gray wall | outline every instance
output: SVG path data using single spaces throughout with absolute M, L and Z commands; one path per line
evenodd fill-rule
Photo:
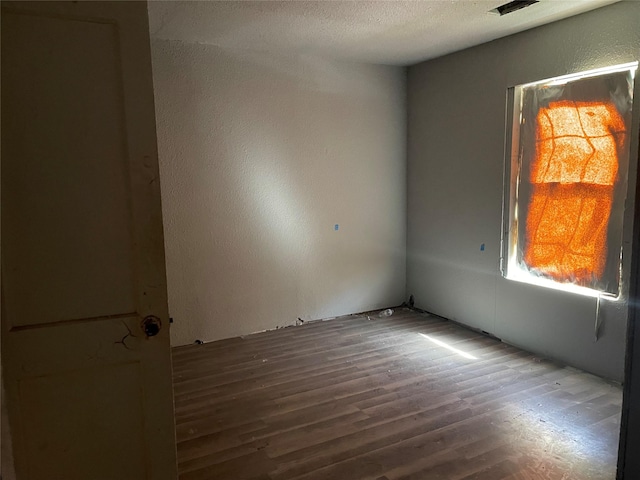
M 219 339 L 295 323 L 296 319 L 318 319 L 396 305 L 403 301 L 405 292 L 406 200 L 406 148 L 405 69 L 339 62 L 306 56 L 280 55 L 226 49 L 207 45 L 154 40 L 152 46 L 170 312 L 175 319 L 171 334 L 174 345 Z
M 416 306 L 473 327 L 490 332 L 507 342 L 615 380 L 623 379 L 627 301 L 603 302 L 601 316 L 604 323 L 599 341 L 594 342 L 595 299 L 505 280 L 499 274 L 505 128 L 506 90 L 510 86 L 556 76 L 640 59 L 640 2 L 624 2 L 410 67 L 408 73 L 408 219 L 407 242 L 407 293 L 415 296 Z M 625 227 L 625 246 L 630 242 L 633 198 L 629 198 Z M 633 135 L 631 159 L 637 159 L 637 135 Z M 631 168 L 629 192 L 634 192 L 635 170 Z M 637 132 L 639 107 L 635 109 L 633 132 Z

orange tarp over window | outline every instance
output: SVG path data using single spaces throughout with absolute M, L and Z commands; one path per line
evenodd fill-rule
M 536 152 L 531 168 L 532 193 L 528 207 L 524 260 L 530 269 L 540 272 L 558 281 L 586 282 L 600 278 L 604 270 L 607 254 L 607 232 L 619 162 L 617 152 L 625 131 L 624 121 L 613 104 L 609 102 L 585 102 L 559 101 L 539 110 L 536 121 Z

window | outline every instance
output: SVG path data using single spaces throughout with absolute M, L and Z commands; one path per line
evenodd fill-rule
M 503 273 L 507 278 L 595 296 L 605 292 L 615 296 L 619 293 L 623 211 L 626 197 L 633 82 L 638 63 L 634 63 L 519 86 L 509 90 L 509 100 L 514 104 L 508 126 L 509 157 L 506 163 L 504 233 L 504 258 Z

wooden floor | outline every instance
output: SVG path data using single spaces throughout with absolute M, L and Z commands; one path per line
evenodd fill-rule
M 560 366 L 448 322 L 405 309 L 388 318 L 347 317 L 205 344 L 176 348 L 173 352 L 180 480 L 309 479 L 359 480 L 436 479 L 486 479 L 608 480 L 615 477 L 621 396 L 621 388 L 572 368 Z M 442 345 L 460 350 L 458 354 Z

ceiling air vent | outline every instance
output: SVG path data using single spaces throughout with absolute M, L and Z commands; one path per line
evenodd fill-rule
M 499 14 L 501 16 L 506 15 L 539 2 L 539 0 L 515 0 L 510 2 L 497 7 L 497 8 L 490 10 L 490 14 L 491 13 Z

